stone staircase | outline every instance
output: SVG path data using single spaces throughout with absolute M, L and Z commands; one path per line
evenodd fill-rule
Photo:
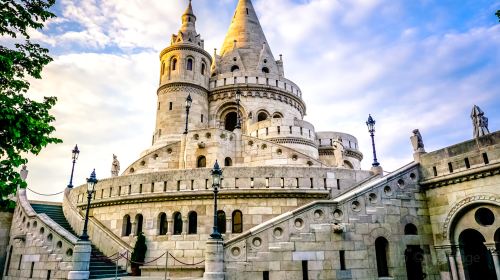
M 97 279 L 114 278 L 116 271 L 116 265 L 110 259 L 105 256 L 93 245 L 92 246 L 91 257 L 89 270 L 90 274 L 89 279 Z M 77 237 L 79 236 L 71 227 L 65 217 L 61 206 L 57 205 L 39 204 L 33 204 L 31 205 L 35 212 L 40 214 L 43 213 L 64 228 Z M 126 271 L 120 267 L 118 267 L 118 277 L 122 277 L 128 275 Z

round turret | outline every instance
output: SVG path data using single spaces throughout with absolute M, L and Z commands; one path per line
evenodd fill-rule
M 185 100 L 189 94 L 193 100 L 189 111 L 188 130 L 208 128 L 208 95 L 210 74 L 211 56 L 203 49 L 204 42 L 196 31 L 195 25 L 196 19 L 192 9 L 191 2 L 186 10 L 182 17 L 182 26 L 177 34 L 172 35 L 171 45 L 163 50 L 160 55 L 160 85 L 157 92 L 158 96 L 156 128 L 153 138 L 153 144 L 156 146 L 178 141 L 185 129 L 186 111 Z

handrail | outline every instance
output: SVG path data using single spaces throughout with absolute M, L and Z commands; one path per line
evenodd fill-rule
M 95 217 L 89 217 L 89 225 L 92 225 L 91 224 L 106 234 L 108 238 L 115 242 L 118 246 L 119 247 L 129 252 L 133 252 L 133 248 L 119 237 L 117 236 L 110 230 L 104 225 L 98 221 Z M 64 200 L 66 200 L 66 205 L 68 205 L 71 210 L 75 213 L 82 219 L 84 219 L 83 215 L 80 212 L 72 202 L 70 197 L 69 194 L 71 191 L 71 189 L 67 188 L 64 194 Z M 63 205 L 65 204 L 64 202 Z

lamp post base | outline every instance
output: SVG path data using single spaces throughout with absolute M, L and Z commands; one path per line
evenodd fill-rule
M 224 272 L 224 254 L 223 241 L 220 239 L 215 239 L 211 238 L 206 242 L 205 259 L 205 271 L 203 275 L 203 280 L 224 280 L 225 273 Z

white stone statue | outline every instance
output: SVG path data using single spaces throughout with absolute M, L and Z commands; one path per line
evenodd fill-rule
M 342 143 L 342 139 L 339 137 L 338 137 L 333 141 L 332 145 L 334 150 L 334 154 L 336 163 L 336 166 L 341 168 L 344 167 L 344 147 Z
M 117 177 L 119 173 L 120 169 L 120 164 L 118 160 L 116 155 L 114 153 L 113 155 L 113 160 L 111 170 L 111 176 L 113 177 Z
M 29 170 L 28 172 L 27 167 L 26 165 L 23 165 L 22 168 L 19 173 L 20 173 L 20 176 L 23 181 L 26 181 L 28 174 Z
M 413 132 L 413 136 L 410 137 L 412 145 L 413 145 L 414 152 L 418 152 L 425 153 L 424 145 L 422 137 L 418 129 L 414 129 Z
M 484 112 L 476 105 L 474 105 L 471 113 L 471 117 L 474 129 L 473 136 L 475 138 L 483 136 L 487 134 L 489 134 L 488 125 L 488 118 L 484 116 Z

